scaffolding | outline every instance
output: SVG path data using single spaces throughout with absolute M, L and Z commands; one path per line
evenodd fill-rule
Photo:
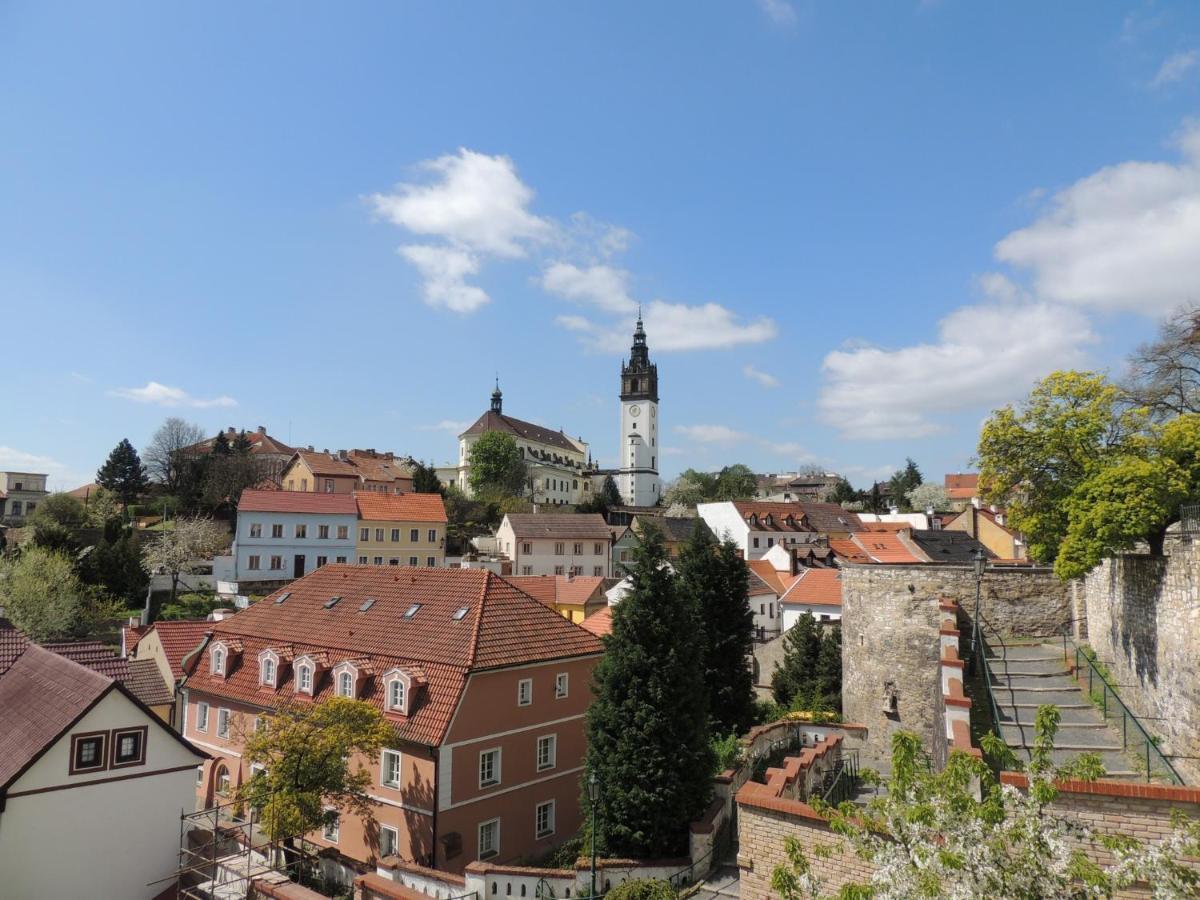
M 177 881 L 178 897 L 190 900 L 243 900 L 249 895 L 254 882 L 280 883 L 299 880 L 307 863 L 316 858 L 316 847 L 300 837 L 294 838 L 290 847 L 285 839 L 271 839 L 262 829 L 254 808 L 237 800 L 190 813 L 183 813 L 180 818 L 179 867 L 171 877 Z

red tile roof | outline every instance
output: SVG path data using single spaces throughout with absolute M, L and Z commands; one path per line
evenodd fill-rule
M 345 514 L 352 516 L 358 514 L 353 494 L 344 494 L 275 490 L 245 489 L 237 506 L 239 512 L 260 512 Z
M 444 523 L 448 521 L 442 496 L 435 493 L 406 493 L 397 495 L 359 491 L 354 494 L 359 517 L 364 520 L 381 521 L 414 521 Z
M 829 503 L 823 503 L 805 500 L 796 504 L 802 509 L 813 530 L 824 534 L 844 532 L 854 532 L 862 530 L 863 525 L 856 512 L 844 509 L 839 504 Z
M 790 577 L 790 573 L 780 573 L 770 561 L 763 559 L 747 561 L 747 566 L 755 578 L 751 579 L 750 594 L 765 593 L 765 591 L 756 590 L 755 580 L 762 583 L 769 591 L 778 595 L 782 593 L 784 589 L 783 577 Z
M 830 548 L 836 556 L 849 562 L 866 563 L 871 561 L 870 557 L 853 539 L 829 539 Z
M 345 458 L 329 453 L 304 450 L 297 450 L 296 456 L 304 461 L 311 472 L 316 476 L 339 477 L 350 477 L 364 481 L 385 483 L 406 482 L 411 484 L 412 473 L 405 460 L 390 454 L 383 454 L 354 450 L 349 452 Z
M 151 659 L 128 659 L 128 676 L 123 682 L 132 694 L 148 707 L 173 704 L 174 699 L 173 691 L 164 681 L 157 663 Z
M 211 629 L 216 623 L 201 619 L 191 620 L 161 620 L 153 623 L 147 631 L 154 631 L 158 636 L 174 678 L 178 680 L 184 676 L 182 665 L 183 659 L 199 647 L 207 631 Z
M 944 483 L 948 496 L 952 499 L 970 499 L 976 495 L 978 490 L 978 473 L 957 473 L 955 474 L 945 474 Z
M 798 532 L 810 532 L 814 530 L 806 519 L 803 509 L 796 503 L 761 501 L 734 501 L 733 505 L 743 519 L 748 521 L 751 516 L 757 517 L 757 524 L 751 527 L 761 531 Z
M 597 637 L 602 637 L 612 633 L 612 606 L 606 606 L 589 616 L 581 623 L 581 627 Z
M 508 433 L 520 438 L 544 444 L 574 453 L 580 453 L 581 449 L 561 431 L 556 432 L 544 427 L 490 410 L 481 415 L 463 434 L 471 434 L 498 431 Z
M 605 579 L 598 576 L 588 576 L 545 575 L 541 576 L 502 576 L 506 581 L 545 605 L 552 606 L 556 603 L 567 604 L 583 604 L 600 597 Z
M 854 535 L 853 539 L 870 558 L 871 562 L 895 564 L 915 564 L 929 561 L 922 553 L 908 544 L 901 535 L 895 533 L 865 532 Z
M 55 741 L 65 729 L 113 687 L 113 681 L 64 657 L 29 643 L 0 679 L 0 720 L 5 724 L 0 730 L 0 790 L 8 786 L 47 746 Z
M 611 537 L 610 528 L 600 514 L 515 514 L 509 513 L 506 518 L 518 539 L 548 539 L 553 538 L 609 541 Z
M 333 565 L 321 568 L 225 620 L 211 624 L 214 640 L 241 641 L 244 651 L 226 679 L 212 677 L 207 665 L 196 665 L 187 682 L 191 690 L 263 706 L 292 695 L 291 666 L 284 668 L 278 694 L 259 691 L 256 659 L 261 650 L 289 644 L 297 654 L 327 651 L 331 668 L 348 659 L 368 658 L 377 674 L 396 666 L 418 666 L 427 676 L 426 698 L 410 716 L 394 722 L 398 738 L 436 746 L 443 739 L 470 671 L 595 654 L 602 649 L 596 638 L 490 572 L 476 569 L 413 568 Z M 383 687 L 372 677 L 365 698 L 382 707 Z M 316 683 L 316 700 L 333 694 L 332 679 L 326 674 Z M 330 607 L 326 603 L 335 596 L 342 598 Z
M 794 577 L 785 594 L 780 598 L 782 603 L 786 604 L 790 603 L 810 605 L 841 606 L 842 601 L 841 588 L 841 571 L 834 569 L 813 568 L 804 570 Z

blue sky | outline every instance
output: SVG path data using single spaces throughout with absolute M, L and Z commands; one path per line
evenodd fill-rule
M 670 3 L 7 3 L 0 7 L 0 302 L 5 334 L 0 467 L 49 470 L 58 488 L 84 482 L 122 436 L 142 447 L 167 414 L 208 427 L 264 425 L 281 440 L 332 448 L 371 446 L 443 461 L 454 456 L 456 430 L 482 412 L 498 371 L 508 413 L 582 435 L 610 463 L 618 440 L 617 372 L 639 302 L 645 306 L 651 351 L 660 368 L 665 474 L 741 460 L 764 472 L 822 463 L 864 484 L 913 456 L 931 477 L 966 467 L 986 411 L 1023 394 L 1035 377 L 1065 365 L 1113 368 L 1166 311 L 1200 292 L 1200 5 L 1189 3 L 754 2 Z

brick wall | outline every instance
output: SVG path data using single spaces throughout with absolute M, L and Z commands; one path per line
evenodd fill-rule
M 1169 755 L 1200 757 L 1200 668 L 1195 664 L 1200 647 L 1200 543 L 1169 540 L 1166 559 L 1133 553 L 1106 560 L 1083 579 L 1082 591 L 1088 619 L 1087 639 L 1111 674 L 1122 699 L 1136 715 L 1147 717 L 1146 728 L 1165 739 L 1162 749 Z M 1200 760 L 1173 759 L 1173 763 L 1187 782 L 1200 782 Z
M 819 846 L 842 847 L 842 842 L 806 805 L 796 801 L 763 799 L 744 802 L 739 798 L 738 823 L 739 843 L 738 864 L 741 871 L 740 891 L 742 900 L 756 900 L 778 896 L 769 886 L 775 866 L 787 864 L 784 843 L 785 838 L 792 837 L 799 841 L 816 874 L 823 882 L 823 895 L 834 895 L 846 883 L 867 881 L 874 868 L 850 852 L 835 851 L 826 858 L 819 857 L 813 850 Z

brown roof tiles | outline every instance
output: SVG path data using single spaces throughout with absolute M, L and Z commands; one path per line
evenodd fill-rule
M 580 453 L 582 449 L 560 431 L 556 432 L 544 427 L 490 410 L 481 415 L 463 434 L 472 434 L 493 431 L 499 431 L 571 452 Z
M 347 494 L 270 490 L 246 489 L 242 493 L 238 506 L 238 512 L 315 513 L 357 515 L 357 507 L 353 495 Z
M 549 539 L 553 538 L 597 540 L 607 541 L 611 539 L 609 527 L 602 516 L 598 514 L 517 514 L 509 513 L 506 518 L 518 539 Z

